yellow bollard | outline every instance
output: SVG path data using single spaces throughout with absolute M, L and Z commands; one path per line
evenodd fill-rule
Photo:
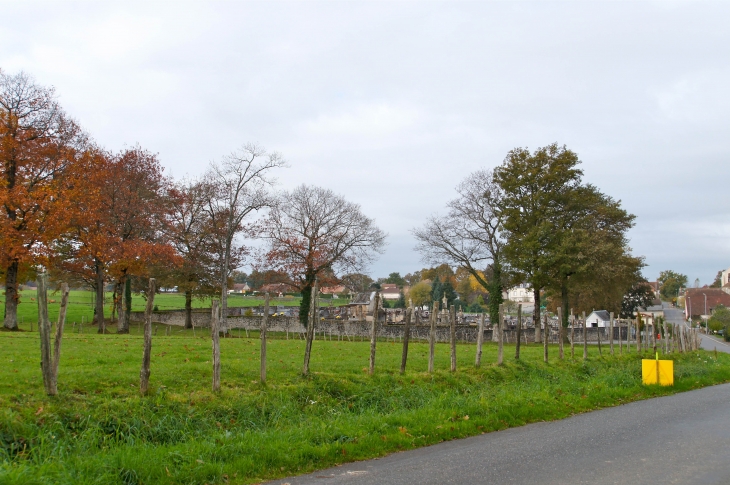
M 646 359 L 642 359 L 642 381 L 644 385 L 659 384 L 663 386 L 668 386 L 673 385 L 674 378 L 673 371 L 673 360 L 659 360 L 657 352 L 655 360 Z

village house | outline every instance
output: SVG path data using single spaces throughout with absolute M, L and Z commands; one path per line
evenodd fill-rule
M 503 298 L 508 301 L 522 303 L 534 303 L 534 295 L 531 287 L 527 284 L 521 284 L 510 288 L 503 292 Z
M 707 316 L 711 315 L 713 310 L 719 305 L 723 305 L 730 308 L 730 294 L 721 288 L 713 288 L 706 287 L 702 288 L 687 288 L 685 295 L 685 319 L 698 318 L 704 315 Z
M 291 291 L 291 287 L 284 283 L 273 283 L 271 284 L 264 285 L 258 290 L 260 293 L 264 293 L 268 292 L 270 295 L 275 296 L 282 297 L 285 292 Z
M 346 287 L 342 285 L 327 287 L 323 287 L 319 293 L 326 295 L 331 295 L 333 299 L 344 297 L 349 291 Z
M 383 299 L 388 300 L 399 300 L 401 291 L 396 284 L 382 284 L 380 292 Z
M 248 284 L 245 283 L 241 284 L 237 283 L 233 285 L 233 288 L 228 290 L 228 294 L 234 293 L 239 294 L 243 294 L 247 293 L 251 291 L 251 289 Z

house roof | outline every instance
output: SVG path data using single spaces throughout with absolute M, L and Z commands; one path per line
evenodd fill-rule
M 236 290 L 247 290 L 251 288 L 245 283 L 241 284 L 242 283 L 236 283 L 233 285 L 233 289 Z
M 721 304 L 730 308 L 730 295 L 721 289 L 715 288 L 688 288 L 685 297 L 685 303 L 688 313 L 691 312 L 691 316 L 697 316 L 705 314 L 705 294 L 707 302 L 707 313 L 709 313 L 716 307 Z
M 610 315 L 608 311 L 604 310 L 598 310 L 596 311 L 594 310 L 589 317 L 595 314 L 595 315 L 603 321 L 609 321 L 610 319 Z

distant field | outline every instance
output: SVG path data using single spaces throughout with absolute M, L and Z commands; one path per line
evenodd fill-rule
M 67 312 L 67 320 L 70 324 L 88 322 L 93 319 L 93 299 L 91 291 L 71 291 L 69 297 L 69 306 Z M 18 316 L 21 328 L 30 330 L 30 323 L 37 324 L 37 315 L 36 290 L 22 290 L 21 295 L 21 303 L 18 310 Z M 184 309 L 185 299 L 184 294 L 172 293 L 160 293 L 155 296 L 155 306 L 160 310 L 171 310 Z M 232 307 L 253 307 L 263 305 L 263 299 L 259 297 L 252 297 L 234 294 L 229 296 L 228 305 Z M 60 292 L 49 292 L 49 313 L 51 321 L 57 319 L 60 303 Z M 302 298 L 286 297 L 271 299 L 271 305 L 291 306 L 298 307 Z M 132 306 L 132 311 L 144 311 L 146 302 L 140 295 L 133 295 Z M 193 308 L 211 308 L 211 298 L 205 299 L 194 299 L 192 303 Z M 349 303 L 346 299 L 321 300 L 321 306 L 339 306 Z M 112 301 L 111 295 L 107 294 L 105 300 L 105 318 L 111 318 Z M 0 298 L 0 304 L 4 309 L 5 297 L 3 294 Z M 53 299 L 56 303 L 50 303 Z

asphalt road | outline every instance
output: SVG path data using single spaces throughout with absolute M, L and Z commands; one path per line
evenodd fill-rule
M 270 484 L 424 485 L 435 484 L 592 484 L 730 484 L 730 383 L 671 396 L 637 402 L 584 414 L 551 423 L 539 423 L 391 455 L 385 458 L 345 465 L 304 476 L 277 480 Z
M 719 339 L 700 334 L 701 340 L 700 348 L 707 350 L 716 350 L 720 352 L 730 353 L 730 345 Z M 682 325 L 686 325 L 686 322 L 684 318 L 684 314 L 681 309 L 673 308 L 666 303 L 664 303 L 664 311 L 665 319 L 669 322 Z

